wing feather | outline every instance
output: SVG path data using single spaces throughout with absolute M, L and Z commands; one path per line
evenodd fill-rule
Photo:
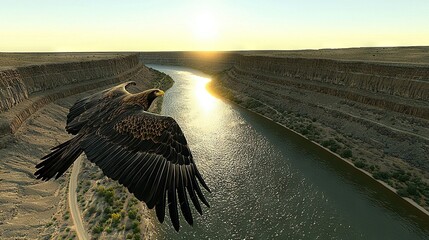
M 104 121 L 90 123 L 91 127 L 85 128 L 87 138 L 80 144 L 89 160 L 98 165 L 106 175 L 122 184 L 140 200 L 145 202 L 150 209 L 155 207 L 158 220 L 164 222 L 166 200 L 168 203 L 169 215 L 174 227 L 178 232 L 180 226 L 178 210 L 178 206 L 186 221 L 191 225 L 193 224 L 192 212 L 189 203 L 189 197 L 197 210 L 201 215 L 202 211 L 199 200 L 209 207 L 209 205 L 200 188 L 199 184 L 209 191 L 209 188 L 198 171 L 183 133 L 176 121 L 170 117 L 153 114 L 137 109 L 127 109 L 127 111 L 116 111 L 114 116 L 104 117 Z
M 180 207 L 184 217 L 187 222 L 191 225 L 193 225 L 193 219 L 189 204 L 187 197 L 185 183 L 183 168 L 184 166 L 182 165 L 178 165 L 179 169 L 178 173 L 179 177 L 178 194 Z
M 201 206 L 197 197 L 195 193 L 195 191 L 193 185 L 193 181 L 192 181 L 189 165 L 188 167 L 187 165 L 186 170 L 188 177 L 188 182 L 187 189 L 190 196 L 192 202 L 196 209 L 199 213 L 200 214 L 202 214 L 202 211 Z
M 158 219 L 161 223 L 163 223 L 165 216 L 165 206 L 167 189 L 169 189 L 167 187 L 169 183 L 171 176 L 170 174 L 171 164 L 170 162 L 167 162 L 165 174 L 162 179 L 163 183 L 164 184 L 160 186 L 163 188 L 158 189 L 158 191 L 160 195 L 160 197 L 157 197 L 157 202 L 155 206 L 156 210 L 156 214 Z
M 79 100 L 71 107 L 67 116 L 67 123 L 66 128 L 67 132 L 73 134 L 77 134 L 80 130 L 87 123 L 88 119 L 92 114 L 83 114 L 87 112 L 92 112 L 95 106 L 97 106 L 95 109 L 100 109 L 100 105 L 118 97 L 130 94 L 126 89 L 128 85 L 135 85 L 136 83 L 132 81 L 124 83 L 86 97 Z M 81 117 L 84 115 L 83 119 Z
M 176 168 L 177 170 L 177 165 L 173 165 L 172 170 L 170 182 L 170 186 L 168 190 L 168 200 L 169 212 L 172 223 L 176 231 L 178 231 L 180 227 L 178 212 L 177 205 L 176 191 L 177 179 L 177 173 Z

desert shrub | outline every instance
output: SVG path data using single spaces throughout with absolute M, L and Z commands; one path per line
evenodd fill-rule
M 354 165 L 359 168 L 363 168 L 367 166 L 367 164 L 361 161 L 357 161 L 359 162 L 355 162 Z
M 129 205 L 134 205 L 138 203 L 139 202 L 135 197 L 131 197 L 129 201 Z
M 113 188 L 110 188 L 112 187 L 106 189 L 104 186 L 98 186 L 96 189 L 97 194 L 100 196 L 104 197 L 105 201 L 112 205 L 115 197 L 115 194 Z
M 135 221 L 137 220 L 133 221 L 131 226 L 134 230 L 134 228 L 138 228 L 140 224 L 139 221 Z
M 304 135 L 306 135 L 310 132 L 306 129 L 299 129 L 299 132 Z
M 401 169 L 402 170 L 396 170 L 392 175 L 392 177 L 402 182 L 406 182 L 410 180 L 410 175 L 406 173 L 405 172 L 405 171 Z
M 103 215 L 99 221 L 99 223 L 103 225 L 108 222 L 110 222 L 109 219 L 110 221 L 110 216 L 108 215 Z
M 351 150 L 349 149 L 345 149 L 340 155 L 342 156 L 340 157 L 347 158 L 351 158 L 353 155 Z
M 332 151 L 332 152 L 336 152 L 340 147 L 336 141 L 332 139 L 328 140 L 326 140 L 322 142 L 322 146 L 326 147 Z
M 407 189 L 402 188 L 400 190 L 399 188 L 397 192 L 400 196 L 404 197 L 408 197 L 409 195 L 409 193 L 405 190 Z
M 93 206 L 91 206 L 88 210 L 88 214 L 91 215 L 96 211 L 96 208 Z
M 111 207 L 107 207 L 104 209 L 104 213 L 107 215 L 110 215 L 112 212 L 112 208 Z
M 251 109 L 253 108 L 257 108 L 262 106 L 262 104 L 258 101 L 253 99 L 249 99 L 246 103 L 246 105 L 245 103 L 246 107 Z
M 137 228 L 133 228 L 133 233 L 136 234 L 140 233 L 140 229 L 138 226 Z
M 411 182 L 408 182 L 406 190 L 409 194 L 410 195 L 418 196 L 419 195 L 418 193 L 418 189 L 415 183 Z
M 379 172 L 376 172 L 373 174 L 374 178 L 382 180 L 386 180 L 390 178 L 390 174 L 387 172 L 381 171 L 377 171 Z
M 105 191 L 105 187 L 103 186 L 98 186 L 96 189 L 97 194 L 101 195 L 102 196 L 103 196 Z
M 421 194 L 424 195 L 429 201 L 429 186 L 427 186 L 423 189 L 421 189 Z
M 333 152 L 337 152 L 337 151 L 339 147 L 338 145 L 330 145 L 328 148 Z
M 136 220 L 137 214 L 137 210 L 133 209 L 131 209 L 130 211 L 129 209 L 128 216 L 129 218 L 134 220 L 135 218 Z
M 104 228 L 100 225 L 98 225 L 94 227 L 92 232 L 95 234 L 99 234 L 99 233 L 103 232 Z
M 114 194 L 113 190 L 111 191 L 107 191 L 104 197 L 106 202 L 112 205 L 113 204 Z
M 114 224 L 120 223 L 119 222 L 121 218 L 121 214 L 119 213 L 112 213 L 111 216 L 113 225 Z

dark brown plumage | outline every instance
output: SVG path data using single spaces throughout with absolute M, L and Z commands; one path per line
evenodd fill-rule
M 168 199 L 169 214 L 174 227 L 178 231 L 180 227 L 177 205 L 179 204 L 185 220 L 192 226 L 193 219 L 188 201 L 188 196 L 198 212 L 202 215 L 202 211 L 199 200 L 209 206 L 199 186 L 200 183 L 206 190 L 210 192 L 196 166 L 184 135 L 176 121 L 173 118 L 146 112 L 156 97 L 163 95 L 163 90 L 153 89 L 136 94 L 131 94 L 125 88 L 135 82 L 128 82 L 79 100 L 71 108 L 67 118 L 66 131 L 76 136 L 68 141 L 53 148 L 51 153 L 42 158 L 43 161 L 35 167 L 39 169 L 34 173 L 38 179 L 47 180 L 61 176 L 71 165 L 81 153 L 85 151 L 87 158 L 101 168 L 105 175 L 121 183 L 140 200 L 145 202 L 150 209 L 155 207 L 157 216 L 160 222 L 164 221 L 166 201 Z

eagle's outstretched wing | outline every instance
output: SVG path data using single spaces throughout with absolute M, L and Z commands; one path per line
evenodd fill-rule
M 67 123 L 66 128 L 67 132 L 73 134 L 73 135 L 77 134 L 80 130 L 86 123 L 88 119 L 92 114 L 83 114 L 86 112 L 90 112 L 94 106 L 100 107 L 104 102 L 108 103 L 107 102 L 115 98 L 129 94 L 131 94 L 125 89 L 130 85 L 136 85 L 135 81 L 130 81 L 124 83 L 86 97 L 79 100 L 71 107 L 67 116 Z
M 196 166 L 182 130 L 173 118 L 149 113 L 137 108 L 125 111 L 121 111 L 112 118 L 106 119 L 95 128 L 84 129 L 86 137 L 79 143 L 89 160 L 100 167 L 106 176 L 118 181 L 123 185 L 140 200 L 145 202 L 149 208 L 155 207 L 157 216 L 160 222 L 164 221 L 166 201 L 167 197 L 170 217 L 175 229 L 179 230 L 180 226 L 177 206 L 180 205 L 181 211 L 187 222 L 192 225 L 193 220 L 188 200 L 188 194 L 199 214 L 203 213 L 198 198 L 206 205 L 209 206 L 199 186 L 200 183 L 206 190 L 210 191 L 200 174 Z
M 163 95 L 163 91 L 159 89 L 150 89 L 137 94 L 131 94 L 124 88 L 134 82 L 128 82 L 80 100 L 71 108 L 67 118 L 67 131 L 77 136 L 53 148 L 52 152 L 42 158 L 43 161 L 36 165 L 37 170 L 34 175 L 39 179 L 47 180 L 60 177 L 84 151 L 88 159 L 100 167 L 106 176 L 118 181 L 126 187 L 140 200 L 145 202 L 149 208 L 155 207 L 158 219 L 163 222 L 165 214 L 166 200 L 168 200 L 168 206 L 171 220 L 176 231 L 180 229 L 178 207 L 179 206 L 187 222 L 192 225 L 193 221 L 188 199 L 190 198 L 198 212 L 202 213 L 199 200 L 209 207 L 209 205 L 203 194 L 199 184 L 209 191 L 195 164 L 192 155 L 182 131 L 177 123 L 173 118 L 150 113 L 146 111 L 156 97 Z

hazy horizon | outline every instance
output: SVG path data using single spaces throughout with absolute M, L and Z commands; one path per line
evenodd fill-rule
M 429 45 L 429 16 L 429 2 L 418 0 L 408 2 L 379 0 L 374 1 L 364 0 L 356 2 L 333 0 L 321 2 L 310 0 L 297 2 L 289 1 L 266 1 L 262 4 L 252 1 L 241 0 L 232 2 L 224 1 L 137 1 L 117 2 L 112 0 L 102 1 L 62 1 L 60 6 L 56 1 L 48 0 L 42 2 L 26 1 L 0 1 L 0 26 L 2 33 L 0 40 L 0 52 L 36 52 L 57 51 L 62 52 L 115 51 L 232 51 L 255 50 L 286 50 L 359 47 L 423 46 Z

